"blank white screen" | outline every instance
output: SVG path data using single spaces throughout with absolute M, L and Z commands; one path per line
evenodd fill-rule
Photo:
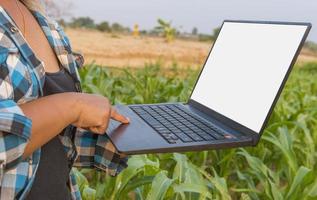
M 241 124 L 258 133 L 259 133 L 271 106 L 303 37 L 308 26 L 296 25 L 287 25 L 225 22 L 193 92 L 191 98 L 203 105 Z

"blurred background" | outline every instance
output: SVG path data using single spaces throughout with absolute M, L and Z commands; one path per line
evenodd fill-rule
M 145 62 L 164 61 L 164 66 L 168 66 L 175 61 L 179 62 L 183 66 L 200 67 L 208 52 L 213 40 L 217 35 L 220 26 L 224 19 L 269 20 L 310 22 L 314 24 L 317 20 L 317 15 L 315 11 L 317 7 L 317 2 L 312 0 L 295 0 L 291 1 L 283 0 L 278 1 L 274 0 L 261 1 L 247 0 L 236 0 L 219 1 L 201 0 L 197 1 L 191 0 L 187 1 L 177 0 L 170 1 L 166 0 L 138 0 L 132 1 L 120 0 L 116 1 L 82 0 L 59 0 L 50 2 L 55 6 L 50 6 L 51 14 L 61 22 L 66 28 L 67 33 L 71 39 L 74 49 L 83 52 L 88 62 L 95 61 L 99 65 L 141 67 Z M 300 58 L 305 61 L 316 60 L 316 56 L 307 47 Z M 317 29 L 313 28 L 308 40 L 317 43 Z M 168 43 L 161 42 L 164 34 L 166 39 L 175 41 Z M 316 45 L 309 43 L 308 47 L 316 49 Z M 93 43 L 95 48 L 90 48 Z
M 60 22 L 71 41 L 73 50 L 81 53 L 85 56 L 86 64 L 80 71 L 84 92 L 100 94 L 108 97 L 113 104 L 131 104 L 173 102 L 186 102 L 190 94 L 199 72 L 213 43 L 219 32 L 219 27 L 224 19 L 270 20 L 310 22 L 317 27 L 317 0 L 268 0 L 264 1 L 252 0 L 228 0 L 224 1 L 204 0 L 118 0 L 114 1 L 102 0 L 46 0 L 48 13 Z M 142 200 L 179 199 L 201 200 L 205 199 L 220 200 L 260 200 L 265 199 L 284 200 L 317 200 L 317 95 L 317 29 L 313 28 L 266 128 L 259 144 L 255 147 L 197 152 L 141 155 L 131 156 L 128 163 L 129 167 L 114 178 L 98 171 L 89 169 L 74 169 L 83 199 L 106 199 L 119 200 L 123 199 Z

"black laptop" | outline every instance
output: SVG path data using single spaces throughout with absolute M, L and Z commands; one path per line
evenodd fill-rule
M 208 56 L 188 102 L 184 103 L 171 103 L 139 105 L 116 105 L 118 112 L 130 118 L 130 124 L 124 125 L 111 120 L 107 132 L 111 140 L 120 153 L 132 154 L 196 151 L 247 146 L 254 146 L 258 143 L 262 133 L 301 49 L 311 28 L 311 23 L 270 22 L 248 21 L 224 21 L 219 34 Z

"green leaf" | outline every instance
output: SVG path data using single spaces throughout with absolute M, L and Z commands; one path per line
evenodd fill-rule
M 134 190 L 139 187 L 142 186 L 149 184 L 151 184 L 153 182 L 154 178 L 154 176 L 143 176 L 132 180 L 125 188 L 122 192 L 123 194 L 127 194 L 130 191 Z
M 273 144 L 281 150 L 287 161 L 288 166 L 290 167 L 293 173 L 294 174 L 295 174 L 298 168 L 297 161 L 295 153 L 293 149 L 292 143 L 289 131 L 287 131 L 289 130 L 285 127 L 278 129 L 279 133 L 279 138 L 276 137 L 273 133 L 269 133 L 269 134 L 267 137 L 266 135 L 262 137 L 265 140 L 272 143 Z
M 77 184 L 78 184 L 79 190 L 82 192 L 83 191 L 85 187 L 89 186 L 88 180 L 87 179 L 83 174 L 78 171 L 78 169 L 74 168 L 72 170 L 75 176 Z
M 250 196 L 244 193 L 242 193 L 241 196 L 240 200 L 251 200 Z
M 167 171 L 162 171 L 156 175 L 153 181 L 151 189 L 147 197 L 148 200 L 160 200 L 164 198 L 167 191 L 169 189 L 173 182 L 173 179 L 168 178 L 167 175 Z
M 93 189 L 87 186 L 83 189 L 83 190 L 82 194 L 83 200 L 95 200 L 96 198 L 96 190 Z
M 311 184 L 310 188 L 307 193 L 309 197 L 317 197 L 317 180 L 316 178 L 313 184 Z
M 173 179 L 178 180 L 179 183 L 183 182 L 185 179 L 185 174 L 188 167 L 187 157 L 184 154 L 174 153 L 174 160 L 176 161 L 176 165 L 174 169 L 173 178 Z
M 208 190 L 205 189 L 207 188 L 203 185 L 199 185 L 191 183 L 181 183 L 183 184 L 175 185 L 173 188 L 176 193 L 179 193 L 184 195 L 185 192 L 191 192 L 196 193 L 201 195 L 200 198 L 200 199 L 204 199 L 209 198 L 207 199 L 212 199 L 212 196 Z
M 213 171 L 215 175 L 214 177 L 210 176 L 208 173 L 203 170 L 198 168 L 198 169 L 201 173 L 202 174 L 208 179 L 219 192 L 219 194 L 223 200 L 231 200 L 231 198 L 228 189 L 226 181 L 224 178 L 219 177 L 215 170 L 213 168 Z
M 298 170 L 296 174 L 289 190 L 286 196 L 287 200 L 288 199 L 292 196 L 293 196 L 294 193 L 299 186 L 304 187 L 305 185 L 303 183 L 304 178 L 308 175 L 311 170 L 303 166 L 301 166 Z
M 284 200 L 283 196 L 277 185 L 270 179 L 268 179 L 269 184 L 270 186 L 271 194 L 274 200 Z
M 116 197 L 116 199 L 123 195 L 124 194 L 123 192 L 128 184 L 132 181 L 132 179 L 145 169 L 145 165 L 148 165 L 159 168 L 159 164 L 157 160 L 157 162 L 153 162 L 153 161 L 148 159 L 146 155 L 138 155 L 130 158 L 128 162 L 128 168 L 123 171 L 120 175 L 120 183 L 116 183 L 121 186 L 119 188 L 118 186 L 114 192 Z

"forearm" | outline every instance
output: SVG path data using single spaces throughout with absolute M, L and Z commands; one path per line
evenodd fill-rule
M 23 156 L 27 157 L 32 154 L 35 150 L 39 148 L 45 144 L 58 134 L 66 127 L 74 122 L 78 116 L 78 113 L 76 93 L 62 93 L 44 97 L 22 105 L 20 106 L 26 116 L 32 120 L 32 130 L 31 137 L 27 145 Z

